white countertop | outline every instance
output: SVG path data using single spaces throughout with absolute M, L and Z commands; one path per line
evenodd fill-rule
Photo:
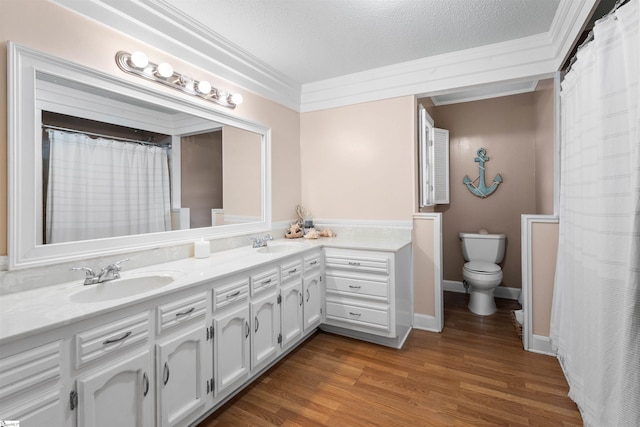
M 123 269 L 121 275 L 124 280 L 127 276 L 170 272 L 178 276 L 172 283 L 158 289 L 128 297 L 97 302 L 72 302 L 69 297 L 73 294 L 86 289 L 81 280 L 0 296 L 0 345 L 88 318 L 113 311 L 205 282 L 218 279 L 247 270 L 320 247 L 327 247 L 395 252 L 412 242 L 406 239 L 378 238 L 338 238 L 298 239 L 286 242 L 295 242 L 300 244 L 290 251 L 271 254 L 258 253 L 255 248 L 245 247 L 213 253 L 206 259 L 188 258 L 132 270 Z M 269 242 L 276 246 L 285 239 Z

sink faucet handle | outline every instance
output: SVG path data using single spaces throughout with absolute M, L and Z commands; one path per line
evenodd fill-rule
M 118 261 L 112 264 L 111 263 L 111 268 L 116 271 L 120 271 L 121 269 L 121 263 L 129 261 L 129 258 L 127 258 Z
M 272 235 L 270 234 L 266 234 L 264 237 L 265 240 L 272 240 L 274 239 Z
M 87 279 L 91 279 L 96 277 L 96 276 L 94 272 L 91 268 L 85 267 L 74 267 L 70 269 L 74 271 L 85 271 L 86 277 Z

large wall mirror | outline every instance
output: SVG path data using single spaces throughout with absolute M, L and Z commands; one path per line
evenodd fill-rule
M 120 252 L 189 242 L 202 237 L 209 239 L 265 231 L 271 228 L 270 183 L 270 130 L 264 126 L 240 119 L 207 102 L 142 86 L 14 44 L 9 42 L 9 269 L 16 269 Z

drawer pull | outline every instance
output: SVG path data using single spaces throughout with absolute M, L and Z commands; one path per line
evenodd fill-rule
M 306 301 L 309 302 L 310 296 L 310 292 L 308 288 L 307 289 L 307 296 Z
M 248 321 L 245 321 L 246 331 L 245 338 L 248 338 L 250 333 L 250 329 Z
M 146 372 L 143 375 L 143 385 L 144 389 L 143 393 L 143 397 L 146 397 L 148 393 L 149 389 L 149 380 L 147 375 Z
M 295 268 L 293 269 L 288 271 L 289 274 L 293 274 L 297 272 L 297 268 Z
M 303 302 L 304 298 L 302 293 L 300 293 L 300 304 L 298 305 L 302 306 L 303 304 Z
M 259 320 L 257 316 L 255 318 L 255 331 L 257 334 L 259 327 Z
M 239 289 L 238 291 L 235 292 L 231 294 L 228 294 L 226 297 L 226 299 L 229 299 L 237 297 L 240 293 Z
M 185 316 L 191 313 L 195 310 L 195 307 L 192 307 L 184 311 L 176 313 L 175 317 L 180 317 Z
M 349 288 L 354 289 L 361 289 L 361 286 L 353 285 L 349 285 Z
M 270 283 L 271 283 L 272 279 L 271 278 L 266 280 L 265 280 L 261 282 L 262 285 L 266 285 Z
M 123 340 L 130 336 L 132 332 L 130 331 L 128 331 L 116 338 L 109 338 L 103 342 L 103 345 L 106 345 L 118 342 Z
M 349 312 L 349 314 L 352 316 L 359 317 L 363 314 L 359 313 Z
M 361 265 L 360 262 L 349 261 L 348 264 L 352 266 L 359 266 Z
M 316 265 L 318 262 L 318 260 L 315 260 L 311 262 L 310 261 L 309 265 L 312 266 Z
M 165 362 L 164 366 L 163 377 L 163 383 L 165 386 L 168 382 L 170 376 L 170 372 L 168 364 L 168 362 Z

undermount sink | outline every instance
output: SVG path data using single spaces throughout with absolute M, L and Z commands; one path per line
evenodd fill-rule
M 270 242 L 266 246 L 256 249 L 256 253 L 269 254 L 279 254 L 289 252 L 300 249 L 306 246 L 302 243 L 298 242 L 278 241 L 280 242 Z
M 121 278 L 93 285 L 87 285 L 81 290 L 72 294 L 69 298 L 72 302 L 85 303 L 89 303 L 100 302 L 134 296 L 143 293 L 153 291 L 173 283 L 183 273 L 175 272 L 161 272 L 157 273 L 137 274 L 127 274 L 125 272 Z

